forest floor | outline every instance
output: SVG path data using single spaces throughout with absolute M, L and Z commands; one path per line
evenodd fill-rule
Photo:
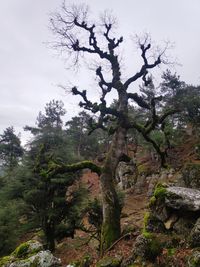
M 147 203 L 147 199 L 145 194 L 135 195 L 131 189 L 126 191 L 124 202 L 124 206 L 122 212 L 122 217 L 121 221 L 122 233 L 124 233 L 124 237 L 115 244 L 110 250 L 106 252 L 106 255 L 121 256 L 126 259 L 131 253 L 135 238 L 140 234 L 143 223 L 144 214 L 146 210 Z M 63 266 L 65 266 L 71 262 L 75 261 L 82 258 L 89 254 L 92 259 L 93 263 L 91 266 L 96 266 L 96 262 L 99 258 L 98 251 L 98 242 L 92 239 L 88 242 L 89 238 L 88 234 L 81 231 L 77 231 L 74 239 L 69 238 L 65 238 L 62 243 L 58 244 L 55 254 L 55 256 L 60 258 L 62 262 Z M 98 196 L 99 192 L 99 185 L 98 178 L 95 174 L 88 172 L 83 175 L 83 180 L 87 185 L 90 190 L 93 197 Z M 131 234 L 125 235 L 128 231 Z

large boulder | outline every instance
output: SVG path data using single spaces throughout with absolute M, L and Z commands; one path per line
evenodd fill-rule
M 168 187 L 167 189 L 166 187 L 165 204 L 166 206 L 176 210 L 193 211 L 200 211 L 200 190 L 190 188 L 178 187 Z
M 189 188 L 170 186 L 166 186 L 158 185 L 155 191 L 153 196 L 150 201 L 150 211 L 145 223 L 145 227 L 147 231 L 154 232 L 162 232 L 173 231 L 174 233 L 184 235 L 187 240 L 189 235 L 190 243 L 192 247 L 200 246 L 200 190 Z
M 37 241 L 33 240 L 24 243 L 17 247 L 13 253 L 9 256 L 4 257 L 0 259 L 0 267 L 52 267 L 60 267 L 61 265 L 60 259 L 57 258 L 53 256 L 53 254 L 49 251 L 43 250 L 43 248 L 42 244 Z

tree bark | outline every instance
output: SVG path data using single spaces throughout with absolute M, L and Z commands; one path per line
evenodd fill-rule
M 50 222 L 47 222 L 45 225 L 44 234 L 45 232 L 46 244 L 46 248 L 51 251 L 53 252 L 55 249 L 55 229 L 54 225 Z
M 119 127 L 115 133 L 112 140 L 111 146 L 106 158 L 104 165 L 102 169 L 102 173 L 100 177 L 100 183 L 102 195 L 103 211 L 103 220 L 101 236 L 101 253 L 111 246 L 113 242 L 117 240 L 120 236 L 121 232 L 120 225 L 120 212 L 121 214 L 120 207 L 118 197 L 115 188 L 114 180 L 115 176 L 115 171 L 120 158 L 124 151 L 126 146 L 125 147 L 126 134 L 127 132 L 125 128 Z

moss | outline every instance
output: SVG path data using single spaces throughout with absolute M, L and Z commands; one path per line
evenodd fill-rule
M 154 190 L 154 195 L 153 195 L 155 198 L 156 199 L 164 200 L 165 196 L 166 198 L 167 193 L 166 186 L 161 184 L 158 184 L 156 187 L 155 192 Z
M 162 221 L 161 221 L 150 212 L 146 212 L 144 216 L 143 227 L 143 233 L 148 232 L 158 233 L 159 232 L 163 232 L 165 231 L 165 227 Z
M 117 226 L 112 223 L 108 223 L 110 224 L 104 224 L 102 228 L 102 236 L 101 240 L 103 240 L 102 244 L 101 245 L 101 253 L 103 253 L 103 251 L 109 248 L 113 243 L 113 242 L 119 238 L 120 234 L 118 231 L 118 227 L 114 227 Z
M 161 243 L 155 238 L 151 238 L 149 245 L 148 255 L 148 259 L 151 260 L 155 260 L 156 257 L 161 254 L 163 249 Z
M 176 248 L 168 248 L 167 250 L 168 256 L 172 257 L 172 255 L 173 257 L 176 252 Z
M 37 242 L 33 240 L 30 240 L 28 241 L 24 243 L 23 243 L 17 247 L 11 255 L 15 257 L 15 258 L 19 258 L 19 259 L 23 258 L 24 259 L 30 257 L 34 255 L 40 251 L 41 251 L 42 247 L 43 246 L 31 246 L 35 243 L 37 243 Z
M 66 164 L 59 165 L 54 163 L 55 162 L 50 162 L 49 165 L 48 176 L 51 176 L 56 174 L 60 174 L 64 173 L 73 172 L 85 169 L 87 168 L 96 173 L 99 175 L 100 175 L 102 171 L 101 167 L 97 166 L 97 165 L 90 161 L 83 161 L 81 162 L 68 165 Z
M 6 265 L 7 264 L 12 262 L 13 258 L 12 256 L 6 256 L 0 259 L 0 267 L 2 267 Z
M 153 196 L 150 198 L 149 205 L 150 208 L 154 206 L 156 202 L 156 198 L 157 197 Z
M 147 241 L 147 245 L 146 245 L 144 257 L 146 260 L 153 261 L 155 260 L 157 256 L 161 254 L 163 249 L 163 245 L 159 239 L 158 239 L 156 235 L 145 230 L 143 230 L 142 234 L 146 239 Z
M 21 258 L 27 255 L 30 244 L 27 242 L 24 243 L 17 247 L 13 253 L 11 254 L 18 258 Z
M 144 217 L 144 228 L 145 230 L 148 223 L 150 217 L 150 213 L 149 212 L 145 212 Z
M 147 229 L 143 229 L 142 234 L 145 238 L 149 239 L 152 238 L 152 233 L 151 233 L 147 231 L 145 230 Z

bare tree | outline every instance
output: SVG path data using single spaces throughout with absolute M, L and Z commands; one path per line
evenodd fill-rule
M 169 115 L 174 113 L 174 110 L 168 110 L 163 114 L 158 115 L 156 111 L 156 103 L 162 99 L 162 97 L 155 97 L 148 102 L 135 92 L 131 92 L 129 89 L 133 83 L 140 79 L 148 86 L 150 79 L 147 73 L 165 61 L 165 48 L 156 54 L 152 48 L 147 35 L 143 40 L 138 38 L 138 45 L 141 52 L 142 63 L 140 69 L 130 77 L 124 81 L 121 79 L 121 68 L 118 49 L 123 42 L 123 37 L 115 38 L 112 33 L 114 25 L 114 20 L 106 13 L 99 23 L 91 23 L 87 17 L 87 8 L 73 6 L 69 9 L 63 4 L 61 12 L 53 15 L 51 22 L 53 32 L 56 34 L 56 46 L 67 52 L 73 57 L 74 63 L 78 63 L 79 57 L 83 55 L 93 56 L 100 62 L 95 71 L 98 79 L 98 84 L 101 91 L 101 95 L 98 102 L 93 102 L 89 99 L 87 90 L 80 90 L 76 87 L 72 87 L 72 93 L 82 98 L 80 106 L 98 116 L 98 120 L 90 119 L 91 132 L 98 128 L 108 131 L 112 136 L 112 141 L 104 163 L 101 168 L 90 162 L 81 163 L 76 166 L 55 166 L 52 168 L 53 172 L 63 172 L 68 171 L 70 167 L 74 170 L 78 168 L 90 167 L 100 175 L 100 180 L 103 208 L 103 221 L 101 237 L 101 249 L 102 251 L 109 247 L 120 235 L 120 209 L 114 183 L 115 170 L 120 160 L 126 151 L 126 141 L 127 131 L 132 128 L 137 129 L 147 141 L 151 142 L 161 157 L 163 166 L 165 162 L 163 152 L 150 137 L 150 132 L 157 126 L 162 124 Z M 149 111 L 151 115 L 144 125 L 140 125 L 137 121 L 130 119 L 128 107 L 129 101 L 133 101 L 139 106 Z M 117 104 L 115 107 L 108 105 L 106 99 L 114 89 L 117 94 Z M 110 69 L 110 78 L 105 69 L 105 63 Z M 108 122 L 112 127 L 107 128 Z

